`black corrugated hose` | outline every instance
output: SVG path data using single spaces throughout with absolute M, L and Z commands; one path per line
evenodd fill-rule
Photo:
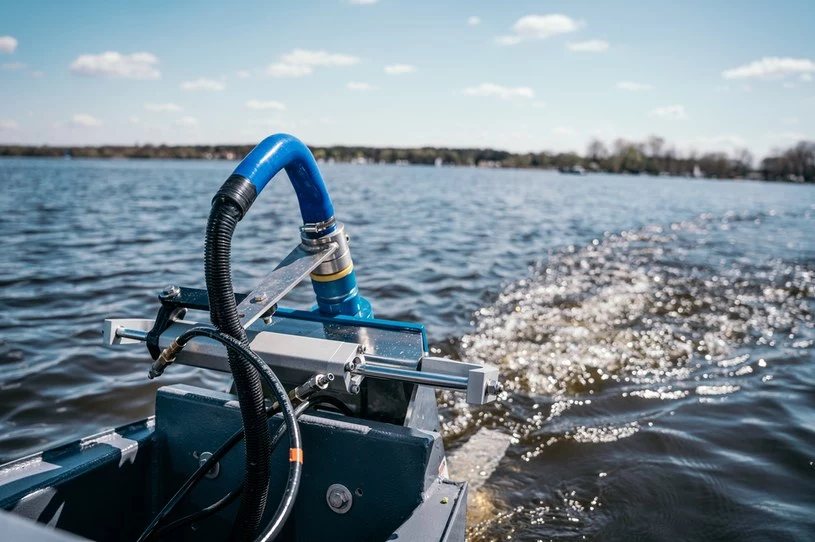
M 235 384 L 245 432 L 246 460 L 244 478 L 245 487 L 230 537 L 231 541 L 242 542 L 252 540 L 259 527 L 268 496 L 270 439 L 265 410 L 263 390 L 258 372 L 243 361 L 233 349 L 228 351 L 228 360 Z M 212 323 L 220 330 L 244 345 L 248 345 L 247 336 L 238 315 L 231 278 L 231 241 L 238 222 L 242 217 L 243 211 L 232 199 L 222 196 L 220 191 L 213 201 L 207 226 L 205 252 L 205 274 Z

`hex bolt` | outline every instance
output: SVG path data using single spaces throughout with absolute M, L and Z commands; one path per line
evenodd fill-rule
M 346 495 L 340 491 L 334 491 L 328 496 L 329 503 L 332 508 L 342 508 L 348 501 Z
M 357 384 L 352 384 L 350 388 L 350 390 L 351 394 L 355 394 L 353 395 L 359 394 L 360 390 L 360 386 Z
M 356 368 L 356 364 L 354 361 L 350 361 L 346 363 L 344 368 L 346 372 L 353 372 Z
M 219 474 L 220 470 L 220 466 L 219 462 L 216 462 L 205 475 L 206 478 L 212 479 L 216 478 Z M 199 462 L 199 466 L 203 466 L 206 461 L 213 455 L 211 452 L 203 452 L 198 456 Z
M 485 390 L 487 395 L 496 395 L 500 394 L 503 390 L 503 386 L 500 382 L 495 380 L 492 380 L 487 383 L 486 390 Z
M 336 513 L 340 514 L 344 514 L 349 511 L 353 503 L 353 498 L 351 493 L 348 488 L 341 484 L 332 484 L 328 489 L 326 493 L 326 501 L 330 509 Z
M 162 297 L 170 299 L 177 297 L 180 293 L 180 288 L 176 285 L 170 285 L 166 286 L 161 293 Z

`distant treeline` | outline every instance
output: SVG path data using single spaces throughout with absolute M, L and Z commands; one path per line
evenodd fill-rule
M 415 148 L 381 148 L 346 146 L 310 147 L 316 158 L 321 161 L 471 166 L 488 167 L 538 168 L 554 168 L 573 171 L 580 170 L 638 174 L 693 176 L 720 178 L 745 178 L 815 183 L 815 143 L 802 141 L 787 150 L 777 150 L 757 164 L 747 148 L 731 154 L 720 152 L 699 153 L 693 152 L 682 153 L 659 137 L 654 136 L 641 143 L 617 139 L 610 146 L 599 140 L 592 140 L 583 156 L 573 153 L 513 153 L 490 149 L 466 148 L 462 149 L 429 147 Z M 251 151 L 252 145 L 135 145 L 129 146 L 68 147 L 34 146 L 0 146 L 0 156 L 21 156 L 98 158 L 184 159 L 239 159 Z

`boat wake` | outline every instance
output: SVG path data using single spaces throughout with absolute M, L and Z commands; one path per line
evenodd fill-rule
M 557 487 L 544 487 L 558 477 L 531 474 L 548 462 L 554 468 L 553 455 L 585 453 L 584 446 L 615 443 L 646 430 L 653 433 L 684 402 L 703 403 L 719 402 L 746 389 L 754 390 L 771 381 L 779 366 L 811 355 L 815 338 L 813 327 L 815 262 L 795 263 L 769 258 L 756 263 L 746 258 L 736 239 L 752 240 L 773 234 L 762 229 L 763 222 L 774 217 L 727 215 L 606 235 L 581 248 L 568 247 L 537 266 L 532 276 L 508 287 L 495 302 L 475 313 L 475 330 L 459 339 L 452 354 L 464 359 L 500 365 L 506 388 L 500 403 L 474 410 L 452 396 L 445 396 L 443 429 L 451 450 L 468 439 L 479 426 L 509 434 L 512 444 L 489 484 L 502 484 L 502 470 L 511 471 L 515 486 L 527 468 L 542 497 L 529 499 L 529 487 L 502 487 L 502 495 L 526 494 L 526 504 L 499 503 L 495 508 L 502 512 L 475 525 L 470 534 L 475 539 L 496 537 L 503 525 L 548 525 L 528 533 L 562 535 L 587 521 L 605 502 L 600 493 L 580 498 Z M 605 477 L 602 469 L 594 468 L 592 488 Z

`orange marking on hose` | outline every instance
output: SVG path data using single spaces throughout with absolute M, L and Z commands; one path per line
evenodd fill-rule
M 303 454 L 303 450 L 300 448 L 290 448 L 290 454 L 289 458 L 290 462 L 298 462 L 302 464 L 304 461 Z

